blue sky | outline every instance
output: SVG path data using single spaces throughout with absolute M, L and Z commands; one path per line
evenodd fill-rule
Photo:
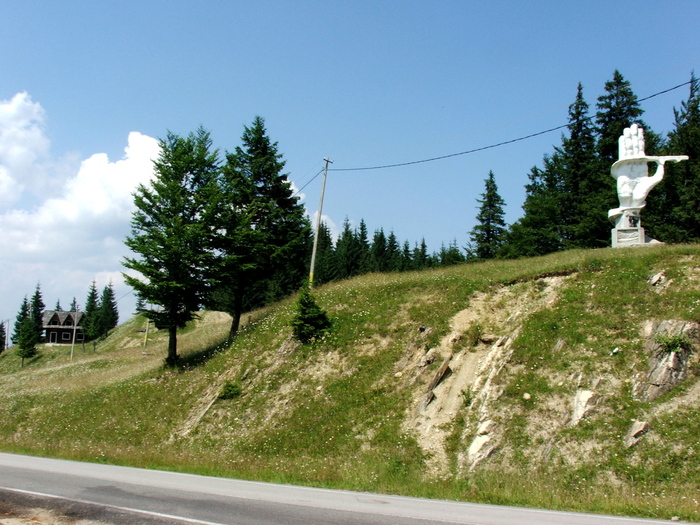
M 278 143 L 292 181 L 302 192 L 310 216 L 317 210 L 321 177 L 309 183 L 328 156 L 336 169 L 409 162 L 483 147 L 565 124 L 580 81 L 591 109 L 618 68 L 640 98 L 686 82 L 700 62 L 700 4 L 696 1 L 508 1 L 285 1 L 113 2 L 4 0 L 0 22 L 0 319 L 14 318 L 22 300 L 40 281 L 45 302 L 52 308 L 58 298 L 66 308 L 74 295 L 82 303 L 93 278 L 99 287 L 114 281 L 123 321 L 133 311 L 133 298 L 121 281 L 124 237 L 128 234 L 133 186 L 150 178 L 150 156 L 157 154 L 154 140 L 171 131 L 184 135 L 201 125 L 210 130 L 215 144 L 222 151 L 238 146 L 243 129 L 257 114 L 265 118 L 270 137 Z M 520 217 L 528 171 L 560 142 L 561 131 L 532 139 L 446 160 L 383 170 L 329 173 L 323 216 L 338 229 L 347 216 L 355 227 L 363 217 L 371 233 L 381 227 L 412 243 L 425 238 L 431 252 L 455 240 L 461 247 L 467 244 L 486 176 L 493 169 L 510 223 Z M 664 134 L 672 128 L 673 110 L 688 96 L 686 87 L 644 102 L 644 119 L 653 130 Z

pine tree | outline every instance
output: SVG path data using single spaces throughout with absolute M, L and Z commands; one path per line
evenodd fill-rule
M 343 229 L 336 243 L 335 250 L 335 267 L 337 279 L 344 279 L 358 275 L 360 271 L 360 267 L 359 260 L 361 252 L 361 248 L 356 234 L 351 228 L 349 220 L 346 216 L 343 225 Z
M 324 222 L 320 222 L 317 250 L 314 273 L 314 285 L 320 285 L 334 280 L 335 276 L 334 270 L 335 270 L 334 260 L 333 241 L 330 230 Z
M 412 257 L 412 263 L 413 269 L 417 270 L 421 270 L 425 269 L 429 267 L 430 263 L 427 247 L 424 237 L 423 239 L 422 237 L 420 245 L 417 242 L 413 250 Z
M 25 359 L 33 357 L 37 354 L 36 346 L 39 341 L 34 320 L 29 316 L 22 321 L 18 339 L 18 347 L 17 354 L 21 359 L 21 367 L 23 367 L 24 361 Z
M 371 271 L 371 261 L 370 246 L 367 227 L 364 219 L 361 218 L 358 231 L 356 233 L 358 253 L 359 259 L 357 273 L 359 275 L 367 273 Z
M 55 311 L 62 311 L 62 308 L 60 304 L 60 298 L 59 301 L 58 299 L 54 308 Z
M 30 315 L 34 324 L 35 329 L 37 336 L 37 341 L 41 340 L 43 336 L 43 315 L 45 307 L 42 296 L 39 283 L 38 282 L 30 303 Z
M 371 261 L 370 270 L 376 272 L 383 272 L 387 271 L 389 262 L 387 251 L 387 240 L 382 228 L 375 231 L 372 242 L 370 254 Z
M 73 297 L 73 298 L 68 311 L 76 311 L 78 307 L 77 301 L 75 297 Z
M 291 323 L 293 329 L 294 337 L 305 345 L 317 338 L 321 337 L 331 327 L 331 323 L 326 313 L 316 302 L 308 287 L 304 286 L 300 291 L 296 304 L 296 308 L 297 312 Z
M 506 229 L 504 219 L 504 212 L 503 207 L 505 203 L 499 194 L 492 170 L 485 182 L 485 191 L 477 201 L 481 204 L 476 218 L 478 222 L 469 234 L 473 244 L 476 257 L 480 259 L 490 259 L 495 257 L 504 242 Z
M 413 269 L 413 265 L 412 254 L 409 241 L 405 239 L 401 252 L 400 267 L 400 271 L 408 271 Z
M 88 340 L 96 340 L 101 334 L 100 321 L 98 317 L 99 306 L 99 298 L 95 280 L 93 280 L 90 286 L 83 311 L 83 318 L 82 320 L 83 332 Z M 76 312 L 77 307 L 77 303 L 74 309 L 70 311 Z
M 561 196 L 559 185 L 548 156 L 544 157 L 545 170 L 533 166 L 528 177 L 530 182 L 525 186 L 526 195 L 523 207 L 523 216 L 509 227 L 498 255 L 507 258 L 531 257 L 554 252 L 562 249 L 562 242 L 559 219 Z
M 166 139 L 160 141 L 160 155 L 154 163 L 155 175 L 149 186 L 139 185 L 134 195 L 136 209 L 132 217 L 132 233 L 124 242 L 139 258 L 125 258 L 124 266 L 142 275 L 144 280 L 124 273 L 125 281 L 149 303 L 160 305 L 161 309 L 146 313 L 158 325 L 168 327 L 169 337 L 167 363 L 174 364 L 177 360 L 177 329 L 185 325 L 208 299 L 212 277 L 208 270 L 213 269 L 212 239 L 215 229 L 212 224 L 211 213 L 212 202 L 216 200 L 216 181 L 219 171 L 217 152 L 212 150 L 210 134 L 202 128 L 184 138 L 169 132 Z
M 19 344 L 21 330 L 25 320 L 29 318 L 31 320 L 30 313 L 31 308 L 27 296 L 25 296 L 21 305 L 18 313 L 16 317 L 12 337 L 11 337 L 13 345 Z
M 118 326 L 119 315 L 112 282 L 105 286 L 101 295 L 96 317 L 100 337 L 106 337 L 109 331 Z
M 595 132 L 588 113 L 589 107 L 583 97 L 583 86 L 578 83 L 576 99 L 569 107 L 568 137 L 562 137 L 562 146 L 556 150 L 561 166 L 561 178 L 559 210 L 562 236 L 562 245 L 563 249 L 588 247 L 596 245 L 590 241 L 594 236 L 593 232 L 600 219 L 600 210 L 595 209 L 595 202 L 589 202 L 591 196 L 596 194 L 598 188 L 592 187 L 591 182 L 596 179 L 592 176 L 598 167 L 596 152 Z
M 303 206 L 293 192 L 287 176 L 283 171 L 285 164 L 278 150 L 278 144 L 269 138 L 262 118 L 257 116 L 250 127 L 245 127 L 242 137 L 242 147 L 236 147 L 235 152 L 227 154 L 220 181 L 217 208 L 217 237 L 213 247 L 220 254 L 216 270 L 218 282 L 213 298 L 213 305 L 231 314 L 233 319 L 230 331 L 231 338 L 237 333 L 243 308 L 252 308 L 277 299 L 297 289 L 306 277 L 311 228 Z
M 439 253 L 438 256 L 440 266 L 449 266 L 462 263 L 467 260 L 460 250 L 455 238 L 447 247 L 443 244 Z
M 7 336 L 6 331 L 5 324 L 4 320 L 0 320 L 0 353 L 1 353 L 5 350 L 6 346 Z
M 598 98 L 596 120 L 598 167 L 592 174 L 588 182 L 589 194 L 586 205 L 590 213 L 586 227 L 588 232 L 587 247 L 602 247 L 610 245 L 610 231 L 612 226 L 607 217 L 607 211 L 618 206 L 616 184 L 610 173 L 611 166 L 618 158 L 619 147 L 618 142 L 625 129 L 635 123 L 644 129 L 647 155 L 657 154 L 662 144 L 661 138 L 641 120 L 642 110 L 629 82 L 616 70 L 611 81 L 605 83 L 605 94 Z
M 666 163 L 664 179 L 654 188 L 654 192 L 648 203 L 643 216 L 643 224 L 652 237 L 662 241 L 679 243 L 700 241 L 700 81 L 691 73 L 689 96 L 687 100 L 682 102 L 680 109 L 674 108 L 674 129 L 668 134 L 668 144 L 664 151 L 664 155 L 688 155 L 689 160 L 678 163 Z
M 401 251 L 395 234 L 392 229 L 389 234 L 386 241 L 387 271 L 393 272 L 395 271 L 399 271 L 401 267 Z

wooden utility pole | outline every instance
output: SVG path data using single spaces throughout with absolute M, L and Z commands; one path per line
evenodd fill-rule
M 320 200 L 316 223 L 310 268 L 309 283 L 310 289 L 313 285 L 315 264 L 319 235 L 321 220 L 324 196 L 327 177 L 328 164 L 333 162 L 326 157 L 324 160 L 325 161 L 324 174 L 321 192 L 320 196 Z

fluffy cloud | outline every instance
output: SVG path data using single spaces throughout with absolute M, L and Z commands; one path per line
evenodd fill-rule
M 51 181 L 57 188 L 51 196 L 44 196 L 35 207 L 22 207 L 22 195 L 32 191 L 32 186 L 56 174 L 51 168 L 50 143 L 45 134 L 43 110 L 38 103 L 33 103 L 27 93 L 20 93 L 8 101 L 0 102 L 0 189 L 3 193 L 0 202 L 5 205 L 5 211 L 0 213 L 0 241 L 2 248 L 0 259 L 0 319 L 13 318 L 24 295 L 33 293 L 36 283 L 40 281 L 45 303 L 51 307 L 58 298 L 66 308 L 75 295 L 82 302 L 93 278 L 100 288 L 112 280 L 118 297 L 129 293 L 121 278 L 121 261 L 128 251 L 122 242 L 128 233 L 133 204 L 133 192 L 139 183 L 148 183 L 153 175 L 152 159 L 158 156 L 158 144 L 155 139 L 136 132 L 129 133 L 123 158 L 112 163 L 105 154 L 98 153 L 81 162 L 76 173 L 63 180 Z M 120 304 L 121 315 L 126 316 L 131 309 Z M 126 304 L 133 304 L 133 300 L 125 299 Z
M 51 144 L 45 134 L 44 123 L 45 114 L 40 104 L 33 102 L 27 93 L 18 93 L 12 99 L 0 101 L 0 205 L 8 205 L 14 203 L 25 189 L 36 191 L 46 187 L 46 163 Z

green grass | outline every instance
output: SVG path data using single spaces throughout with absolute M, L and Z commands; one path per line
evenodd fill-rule
M 693 393 L 700 367 L 694 355 L 686 382 L 660 399 L 644 403 L 631 398 L 631 379 L 647 367 L 641 328 L 645 321 L 668 319 L 700 320 L 700 246 L 662 246 L 633 250 L 574 251 L 518 261 L 494 261 L 416 273 L 370 275 L 313 289 L 317 303 L 329 314 L 334 326 L 324 337 L 306 346 L 292 344 L 290 322 L 295 313 L 294 296 L 250 315 L 231 347 L 222 346 L 229 329 L 227 317 L 209 311 L 179 334 L 180 367 L 165 368 L 167 333 L 151 332 L 147 349 L 143 349 L 145 319 L 138 317 L 121 325 L 109 338 L 70 357 L 70 347 L 45 347 L 21 369 L 12 349 L 0 354 L 0 446 L 1 450 L 240 478 L 419 496 L 605 513 L 699 520 L 700 469 L 698 463 L 700 416 L 696 402 L 672 409 L 676 397 Z M 409 366 L 414 356 L 437 346 L 450 331 L 450 318 L 468 307 L 476 292 L 494 292 L 505 286 L 529 300 L 547 289 L 542 276 L 566 276 L 554 303 L 522 319 L 509 362 L 494 380 L 501 392 L 492 415 L 504 433 L 497 453 L 472 471 L 460 471 L 459 458 L 470 445 L 470 430 L 478 422 L 477 391 L 466 390 L 445 444 L 451 476 L 430 477 L 425 468 L 431 451 L 423 450 L 410 424 L 414 397 L 422 391 L 440 362 L 419 373 Z M 588 388 L 595 381 L 601 398 L 595 410 L 574 428 L 566 424 L 568 404 L 579 388 Z M 477 352 L 478 337 L 493 328 L 487 318 L 471 325 L 454 351 Z M 652 430 L 634 448 L 624 449 L 623 440 L 633 418 L 648 421 Z M 672 283 L 662 291 L 647 284 L 647 277 L 662 270 Z M 227 383 L 241 389 L 232 399 L 217 399 Z M 201 419 L 187 427 L 190 416 L 214 401 Z

